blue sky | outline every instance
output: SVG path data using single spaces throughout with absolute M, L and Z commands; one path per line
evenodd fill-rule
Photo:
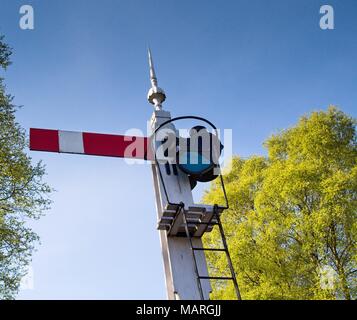
M 294 124 L 301 115 L 334 104 L 356 117 L 357 85 L 357 2 L 353 0 L 270 0 L 195 1 L 183 0 L 115 0 L 64 0 L 58 1 L 0 0 L 0 31 L 14 50 L 12 66 L 4 74 L 8 92 L 15 96 L 15 103 L 24 106 L 17 114 L 18 120 L 26 129 L 33 127 L 109 133 L 122 133 L 131 128 L 145 129 L 153 108 L 145 101 L 149 85 L 146 49 L 149 43 L 153 51 L 160 86 L 165 89 L 168 97 L 164 107 L 175 115 L 199 115 L 212 120 L 219 128 L 233 128 L 233 152 L 243 156 L 265 153 L 262 143 L 270 134 Z M 41 220 L 31 224 L 41 237 L 42 244 L 33 257 L 34 289 L 22 291 L 18 297 L 24 299 L 165 299 L 164 276 L 156 220 L 150 166 L 129 166 L 121 159 L 30 152 L 34 161 L 43 160 L 47 167 L 46 181 L 55 189 L 52 208 Z M 35 15 L 35 30 L 19 29 L 19 7 L 24 4 L 33 4 Z M 335 12 L 335 30 L 320 30 L 319 25 L 319 8 L 325 4 L 333 5 Z

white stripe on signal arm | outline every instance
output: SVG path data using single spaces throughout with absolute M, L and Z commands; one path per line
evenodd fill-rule
M 82 132 L 65 131 L 59 130 L 59 152 L 68 153 L 75 153 L 84 154 L 83 136 Z

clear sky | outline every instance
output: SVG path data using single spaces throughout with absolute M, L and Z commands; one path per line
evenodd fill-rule
M 19 123 L 27 129 L 31 127 L 110 133 L 122 133 L 131 128 L 145 129 L 153 108 L 145 100 L 149 86 L 146 48 L 149 43 L 153 51 L 160 86 L 165 89 L 168 97 L 164 107 L 174 115 L 200 115 L 213 121 L 221 128 L 233 128 L 233 152 L 243 156 L 265 153 L 262 143 L 270 134 L 294 124 L 301 115 L 334 104 L 351 115 L 357 116 L 357 0 L 351 0 L 221 0 L 115 0 L 0 0 L 0 31 L 14 50 L 12 65 L 4 75 L 8 92 L 15 95 L 15 103 L 24 106 L 17 114 Z M 150 167 L 145 165 L 130 166 L 121 159 L 29 152 L 34 161 L 43 160 L 47 167 L 46 181 L 57 190 L 52 197 L 54 204 L 46 216 L 32 224 L 41 237 L 42 244 L 33 256 L 34 290 L 22 290 L 18 297 L 24 299 L 160 299 L 166 297 L 160 248 Z M 24 4 L 34 5 L 35 30 L 19 29 L 19 7 Z M 333 5 L 335 12 L 335 30 L 321 30 L 319 8 L 325 4 Z

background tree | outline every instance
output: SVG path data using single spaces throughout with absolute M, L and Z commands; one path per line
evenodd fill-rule
M 27 226 L 27 222 L 32 219 L 38 219 L 44 209 L 47 209 L 50 202 L 47 197 L 51 190 L 42 180 L 44 169 L 41 163 L 32 166 L 31 159 L 26 154 L 28 143 L 25 132 L 15 120 L 16 107 L 12 103 L 12 97 L 5 93 L 5 87 L 3 83 L 3 78 L 0 78 L 0 299 L 12 299 L 18 291 L 21 278 L 25 275 L 27 266 L 30 261 L 38 236 Z M 5 70 L 10 64 L 11 49 L 3 41 L 3 36 L 0 36 L 0 69 Z
M 357 298 L 356 286 L 357 264 L 356 246 L 357 226 L 357 162 L 356 121 L 334 107 L 330 107 L 327 112 L 314 112 L 308 117 L 302 117 L 296 126 L 272 136 L 265 143 L 268 153 L 268 157 L 252 157 L 246 160 L 234 158 L 232 171 L 225 177 L 227 192 L 230 203 L 230 210 L 223 214 L 222 218 L 229 242 L 230 249 L 243 299 L 348 299 Z M 215 283 L 213 298 L 234 298 L 233 286 L 223 283 Z M 225 272 L 227 265 L 225 257 L 211 253 L 208 260 L 213 272 Z M 205 195 L 203 200 L 213 203 L 225 203 L 216 183 Z M 219 246 L 219 233 L 215 230 L 204 239 L 207 246 Z

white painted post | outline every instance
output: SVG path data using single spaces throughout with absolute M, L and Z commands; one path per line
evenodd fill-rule
M 200 300 L 200 290 L 197 281 L 194 262 L 188 237 L 169 236 L 167 230 L 159 230 L 164 264 L 166 286 L 168 299 L 173 300 L 179 299 L 184 300 Z M 169 196 L 170 202 L 177 203 L 183 202 L 187 211 L 189 206 L 194 205 L 190 184 L 187 175 L 178 170 L 178 175 L 172 174 L 168 175 L 165 170 L 164 165 L 160 164 L 161 174 L 165 184 L 166 190 Z M 158 219 L 160 220 L 167 205 L 167 200 L 163 188 L 156 164 L 153 164 L 152 167 Z M 164 122 L 171 119 L 170 113 L 162 110 L 155 110 L 151 119 L 151 127 L 153 132 L 157 128 Z M 197 265 L 200 276 L 207 276 L 208 272 L 204 251 L 195 251 Z M 211 288 L 209 280 L 203 279 L 201 282 L 202 289 L 205 300 L 209 299 L 209 295 Z M 192 239 L 194 247 L 202 248 L 202 239 L 197 237 Z

